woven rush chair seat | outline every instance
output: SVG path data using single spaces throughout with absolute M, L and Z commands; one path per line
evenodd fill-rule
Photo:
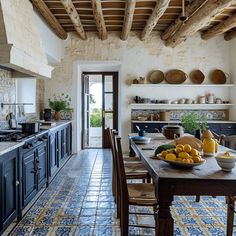
M 128 157 L 124 158 L 123 152 L 122 155 L 125 165 L 126 178 L 129 179 L 140 179 L 144 181 L 146 181 L 144 180 L 150 181 L 150 177 L 147 170 L 145 168 L 143 164 L 138 160 L 137 162 L 137 158 L 130 158 Z M 116 131 L 112 131 L 109 127 L 107 130 L 107 132 L 109 136 L 109 140 L 111 145 L 112 155 L 113 170 L 112 171 L 112 190 L 115 202 L 117 203 L 117 180 L 118 182 L 116 175 L 117 177 L 116 158 L 116 154 L 114 142 L 115 136 L 117 133 Z M 119 215 L 119 211 L 117 211 L 118 216 Z M 135 159 L 134 160 L 134 161 L 131 160 Z
M 140 205 L 144 206 L 157 205 L 157 200 L 155 196 L 155 188 L 153 184 L 145 183 L 146 184 L 137 183 L 139 184 L 128 183 L 127 186 L 128 187 L 129 203 L 133 205 Z
M 150 183 L 127 183 L 127 179 L 125 171 L 125 168 L 122 156 L 121 138 L 116 135 L 114 145 L 115 143 L 115 150 L 117 158 L 115 159 L 117 168 L 117 177 L 118 181 L 117 183 L 117 187 L 118 197 L 117 195 L 119 205 L 117 206 L 117 210 L 119 210 L 120 220 L 121 232 L 121 236 L 128 236 L 129 232 L 128 230 L 129 226 L 135 227 L 150 228 L 155 228 L 158 222 L 155 222 L 155 226 L 146 225 L 140 224 L 137 225 L 129 224 L 129 214 L 148 215 L 153 215 L 155 220 L 157 219 L 156 215 L 157 211 L 157 206 L 158 202 L 155 196 L 155 186 Z M 144 212 L 142 213 L 133 212 L 129 212 L 129 205 L 142 206 L 153 207 L 153 214 Z

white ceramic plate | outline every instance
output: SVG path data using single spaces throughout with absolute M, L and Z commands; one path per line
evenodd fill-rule
M 145 137 L 138 139 L 132 138 L 135 143 L 138 144 L 148 144 L 151 140 L 151 138 Z

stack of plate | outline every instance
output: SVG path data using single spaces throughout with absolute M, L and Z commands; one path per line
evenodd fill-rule
M 140 144 L 148 144 L 150 142 L 151 138 L 142 136 L 132 136 L 131 138 L 135 143 Z

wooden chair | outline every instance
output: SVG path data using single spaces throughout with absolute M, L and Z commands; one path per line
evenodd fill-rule
M 135 161 L 129 160 L 127 159 L 129 158 L 124 158 L 125 166 L 125 170 L 126 178 L 129 179 L 140 179 L 150 181 L 150 177 L 147 170 L 145 168 L 141 161 L 133 160 Z M 116 160 L 117 156 L 114 143 L 116 134 L 118 134 L 116 132 L 112 132 L 112 130 L 108 128 L 107 131 L 107 132 L 109 136 L 109 140 L 111 145 L 112 155 L 113 162 L 112 163 L 112 190 L 115 202 L 119 205 L 117 194 L 117 181 L 118 183 L 117 177 L 117 173 Z M 119 206 L 117 211 L 118 219 L 119 217 Z M 122 153 L 122 157 L 123 159 L 123 155 Z
M 133 214 L 129 212 L 129 205 L 144 206 L 149 206 L 153 207 L 154 214 L 148 213 L 139 213 L 145 215 L 154 215 L 156 221 L 156 217 L 155 215 L 157 210 L 157 206 L 158 202 L 155 196 L 155 186 L 150 183 L 127 183 L 124 163 L 122 154 L 121 141 L 121 137 L 115 137 L 115 149 L 117 153 L 116 163 L 117 169 L 118 189 L 120 201 L 120 213 L 121 235 L 124 236 L 128 236 L 128 227 L 131 226 L 137 227 L 154 228 L 149 226 L 141 225 L 129 225 L 129 214 Z
M 236 197 L 234 196 L 230 196 L 226 198 L 227 206 L 227 236 L 229 236 L 233 235 L 233 227 L 235 227 L 234 222 L 234 213 L 236 213 L 235 206 Z M 231 149 L 236 150 L 236 135 L 232 135 L 228 136 L 224 136 L 222 139 L 222 145 L 223 145 Z

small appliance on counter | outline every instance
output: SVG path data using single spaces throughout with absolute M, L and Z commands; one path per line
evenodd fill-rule
M 21 125 L 22 129 L 22 133 L 35 134 L 39 132 L 40 131 L 40 127 L 41 123 L 39 122 L 23 122 L 18 124 Z

